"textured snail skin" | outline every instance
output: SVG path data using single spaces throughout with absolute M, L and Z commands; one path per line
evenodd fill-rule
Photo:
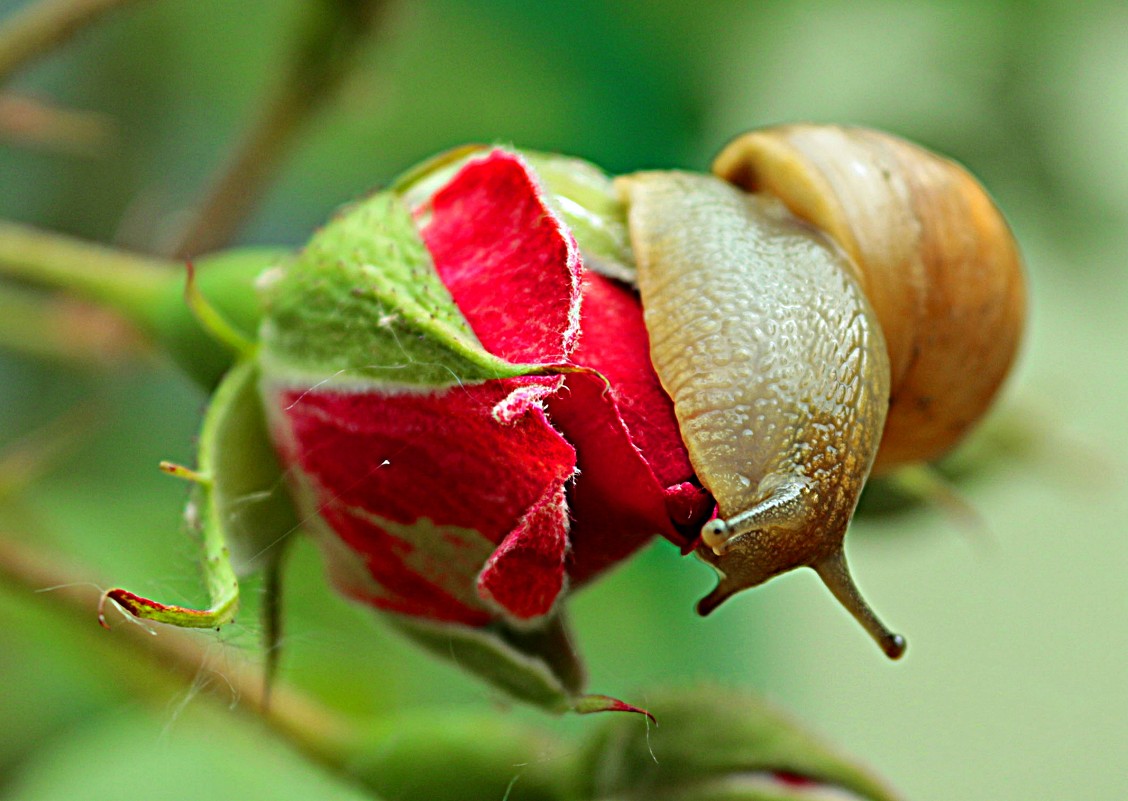
M 748 194 L 714 177 L 679 172 L 650 172 L 616 180 L 625 203 L 654 366 L 674 404 L 682 435 L 698 477 L 718 501 L 720 518 L 704 528 L 701 554 L 721 575 L 717 588 L 698 605 L 706 614 L 732 594 L 799 566 L 811 566 L 891 656 L 900 656 L 905 642 L 879 623 L 850 580 L 843 553 L 843 538 L 878 448 L 889 397 L 889 362 L 881 329 L 847 256 L 773 198 Z
M 751 192 L 761 192 L 780 198 L 792 212 L 828 234 L 851 256 L 859 281 L 876 312 L 888 346 L 891 366 L 891 404 L 874 472 L 886 471 L 902 464 L 934 460 L 950 449 L 986 411 L 1011 367 L 1024 326 L 1026 286 L 1018 246 L 1003 217 L 981 185 L 962 166 L 897 137 L 863 128 L 802 124 L 752 131 L 734 139 L 714 160 L 713 173 Z

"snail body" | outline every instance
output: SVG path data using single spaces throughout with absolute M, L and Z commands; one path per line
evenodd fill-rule
M 717 569 L 721 580 L 697 608 L 705 615 L 734 593 L 799 566 L 811 566 L 892 659 L 902 655 L 906 642 L 883 625 L 861 597 L 847 569 L 842 542 L 862 489 L 876 461 L 886 467 L 933 458 L 951 446 L 986 407 L 1010 365 L 1022 324 L 1022 278 L 1015 243 L 993 204 L 961 167 L 887 135 L 852 129 L 798 126 L 748 134 L 724 150 L 714 167 L 720 178 L 676 172 L 648 172 L 617 179 L 625 203 L 655 370 L 672 399 L 692 465 L 718 504 L 718 517 L 704 525 L 699 554 Z M 942 391 L 963 393 L 950 404 Z

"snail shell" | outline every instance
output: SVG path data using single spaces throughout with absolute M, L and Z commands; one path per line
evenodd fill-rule
M 1015 357 L 1025 318 L 1025 285 L 1018 246 L 1003 216 L 980 184 L 960 165 L 895 136 L 868 129 L 807 124 L 752 131 L 733 140 L 714 160 L 713 173 L 747 190 L 779 197 L 793 213 L 827 233 L 853 258 L 857 278 L 875 310 L 888 346 L 891 366 L 890 407 L 874 471 L 881 472 L 908 463 L 934 460 L 954 446 L 990 406 Z
M 690 458 L 700 480 L 718 501 L 719 517 L 704 526 L 699 554 L 717 569 L 721 581 L 697 607 L 704 615 L 734 593 L 798 566 L 811 566 L 892 659 L 902 655 L 906 642 L 886 628 L 864 601 L 850 577 L 843 550 L 844 535 L 875 459 L 885 467 L 935 457 L 953 444 L 991 401 L 1015 352 L 1023 314 L 1022 276 L 1014 240 L 991 201 L 961 167 L 887 135 L 854 129 L 797 126 L 747 134 L 725 148 L 715 165 L 718 178 L 675 172 L 639 173 L 616 181 L 625 203 L 655 370 L 672 398 Z

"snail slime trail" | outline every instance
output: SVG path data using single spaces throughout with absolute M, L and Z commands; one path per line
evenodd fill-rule
M 699 479 L 717 500 L 720 517 L 704 526 L 699 554 L 717 569 L 720 583 L 697 607 L 705 615 L 734 593 L 797 567 L 809 565 L 892 659 L 904 653 L 904 639 L 888 630 L 863 600 L 848 572 L 843 547 L 845 533 L 878 448 L 889 400 L 889 360 L 879 324 L 856 279 L 849 258 L 816 230 L 797 219 L 775 198 L 748 194 L 714 177 L 681 172 L 651 172 L 619 178 L 618 186 L 625 202 L 654 366 L 674 404 L 682 435 Z

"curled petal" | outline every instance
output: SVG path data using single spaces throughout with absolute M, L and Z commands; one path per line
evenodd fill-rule
M 563 480 L 547 488 L 545 493 L 528 511 L 519 524 L 494 551 L 478 579 L 478 592 L 484 599 L 497 605 L 507 615 L 523 622 L 549 614 L 565 586 L 565 558 L 567 549 L 568 509 Z
M 564 223 L 546 205 L 540 189 L 524 161 L 515 154 L 497 150 L 483 159 L 472 161 L 432 198 L 423 237 L 441 279 L 487 351 L 515 363 L 559 363 L 573 350 L 579 333 L 580 275 L 580 252 Z

